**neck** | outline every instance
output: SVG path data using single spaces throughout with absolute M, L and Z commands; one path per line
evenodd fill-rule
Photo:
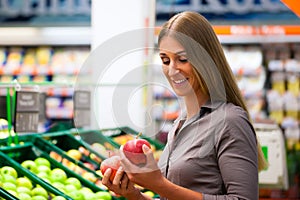
M 187 120 L 194 116 L 194 115 L 198 114 L 202 105 L 205 104 L 208 99 L 208 96 L 192 97 L 186 96 L 184 99 L 186 107 L 187 116 Z M 196 102 L 198 103 L 195 103 Z

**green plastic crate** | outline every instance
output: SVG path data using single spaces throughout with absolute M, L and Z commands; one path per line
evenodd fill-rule
M 51 153 L 51 152 L 55 152 L 56 154 L 60 155 L 60 158 L 55 160 L 57 162 L 65 168 L 66 168 L 71 171 L 77 175 L 76 177 L 79 176 L 86 181 L 89 182 L 88 187 L 92 188 L 95 187 L 97 191 L 98 189 L 104 190 L 104 189 L 95 185 L 96 182 L 102 179 L 102 177 L 95 171 L 99 169 L 93 170 L 85 166 L 83 162 L 74 159 L 67 155 L 66 152 L 59 148 L 55 145 L 50 142 L 54 140 L 47 141 L 44 137 L 35 137 L 32 141 L 34 145 L 35 146 L 44 152 L 48 155 L 52 154 Z M 63 164 L 66 160 L 73 163 L 77 166 L 78 166 L 85 171 L 90 173 L 94 175 L 94 177 L 96 177 L 95 181 L 89 180 L 87 180 L 75 170 L 68 167 Z M 52 134 L 50 137 L 53 139 L 60 135 L 61 134 L 54 134 L 54 137 Z M 113 199 L 123 200 L 123 197 L 118 197 L 113 196 Z M 62 139 L 65 137 L 57 137 L 60 139 Z M 68 135 L 71 133 L 65 133 Z M 45 137 L 47 138 L 50 136 Z
M 19 177 L 21 176 L 25 176 L 31 180 L 34 185 L 39 185 L 46 189 L 49 193 L 51 193 L 55 195 L 59 195 L 64 197 L 67 199 L 72 199 L 51 185 L 39 178 L 28 170 L 24 168 L 20 165 L 20 161 L 21 162 L 28 159 L 35 159 L 34 154 L 31 143 L 26 143 L 23 145 L 17 145 L 13 147 L 11 147 L 3 148 L 0 152 L 0 167 L 6 166 L 10 166 L 14 168 L 17 172 Z M 4 197 L 6 199 L 19 199 L 10 194 L 6 195 L 2 190 L 0 196 Z
M 121 145 L 116 142 L 114 140 L 115 137 L 128 134 L 129 135 L 131 135 L 135 137 L 139 134 L 138 132 L 131 128 L 126 126 L 121 127 L 113 128 L 101 129 L 100 132 L 105 136 L 111 138 L 112 142 L 120 146 Z M 139 137 L 143 139 L 146 139 L 150 144 L 154 145 L 157 150 L 161 150 L 163 149 L 165 145 L 162 143 L 156 140 L 151 138 L 144 135 L 140 135 Z
M 98 143 L 104 146 L 104 149 L 105 147 L 107 151 L 114 151 L 119 149 L 120 145 L 117 144 L 111 140 L 111 138 L 104 136 L 101 131 L 97 130 L 76 130 L 78 131 L 73 131 L 72 134 L 76 136 L 79 140 L 91 146 L 91 148 L 93 148 L 92 145 L 96 143 Z M 107 155 L 106 157 L 108 157 Z
M 34 145 L 51 156 L 54 152 L 55 155 L 59 155 L 59 158 L 57 158 L 57 161 L 63 165 L 63 163 L 67 161 L 75 164 L 75 165 L 80 167 L 86 171 L 87 171 L 94 174 L 96 177 L 100 178 L 100 176 L 96 173 L 94 172 L 99 169 L 100 169 L 99 163 L 96 163 L 98 164 L 94 166 L 95 168 L 96 169 L 91 169 L 86 166 L 83 162 L 75 159 L 69 156 L 66 152 L 49 141 L 42 139 L 44 138 L 37 137 L 32 141 Z
M 0 150 L 2 147 L 13 146 L 19 144 L 22 144 L 26 142 L 31 142 L 33 138 L 39 135 L 40 133 L 33 134 L 31 133 L 29 134 L 20 134 L 17 136 L 12 136 L 11 139 L 12 143 L 10 145 L 9 142 L 9 138 L 0 139 Z M 14 142 L 16 137 L 17 137 L 18 143 L 16 144 Z
M 54 145 L 63 151 L 66 152 L 71 149 L 76 149 L 78 150 L 83 147 L 83 148 L 87 150 L 87 153 L 83 153 L 82 156 L 82 162 L 87 162 L 91 164 L 97 169 L 100 167 L 100 162 L 106 158 L 105 156 L 100 154 L 92 149 L 89 145 L 75 138 L 75 136 L 69 131 L 66 131 L 62 132 L 56 132 L 39 135 L 39 138 L 41 138 L 45 140 Z M 91 158 L 91 154 L 93 154 L 97 157 L 97 161 Z
M 83 186 L 90 188 L 93 192 L 101 191 L 105 191 L 104 190 L 96 185 L 92 182 L 82 177 L 81 175 L 76 173 L 67 167 L 63 165 L 58 161 L 50 157 L 49 153 L 44 151 L 46 149 L 40 149 L 39 145 L 36 145 L 36 143 L 29 143 L 29 142 L 22 145 L 17 145 L 13 147 L 9 147 L 3 148 L 1 150 L 6 156 L 10 157 L 11 162 L 15 161 L 15 165 L 19 165 L 20 168 L 22 168 L 20 164 L 21 163 L 25 160 L 33 160 L 37 158 L 38 157 L 43 157 L 50 161 L 52 167 L 50 168 L 59 168 L 63 169 L 66 173 L 68 177 L 75 177 L 79 179 Z M 43 184 L 53 188 L 55 188 L 48 183 L 39 178 L 34 174 L 28 170 L 24 168 L 22 170 L 31 175 L 34 179 L 39 180 L 39 182 L 43 182 Z M 114 200 L 120 199 L 113 196 Z

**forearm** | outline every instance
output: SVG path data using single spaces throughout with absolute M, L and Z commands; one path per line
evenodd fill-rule
M 166 198 L 169 200 L 179 200 L 177 199 L 184 200 L 203 200 L 203 198 L 202 194 L 183 187 L 177 185 L 164 178 L 159 185 L 154 186 L 152 190 L 161 196 Z

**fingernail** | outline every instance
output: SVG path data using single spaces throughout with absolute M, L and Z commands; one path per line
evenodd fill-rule
M 146 145 L 144 143 L 143 148 L 143 149 L 145 153 L 149 151 L 151 149 Z

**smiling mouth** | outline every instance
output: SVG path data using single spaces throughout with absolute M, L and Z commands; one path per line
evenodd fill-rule
M 174 83 L 176 84 L 180 84 L 188 80 L 188 78 L 184 78 L 184 79 L 177 80 L 173 80 Z

